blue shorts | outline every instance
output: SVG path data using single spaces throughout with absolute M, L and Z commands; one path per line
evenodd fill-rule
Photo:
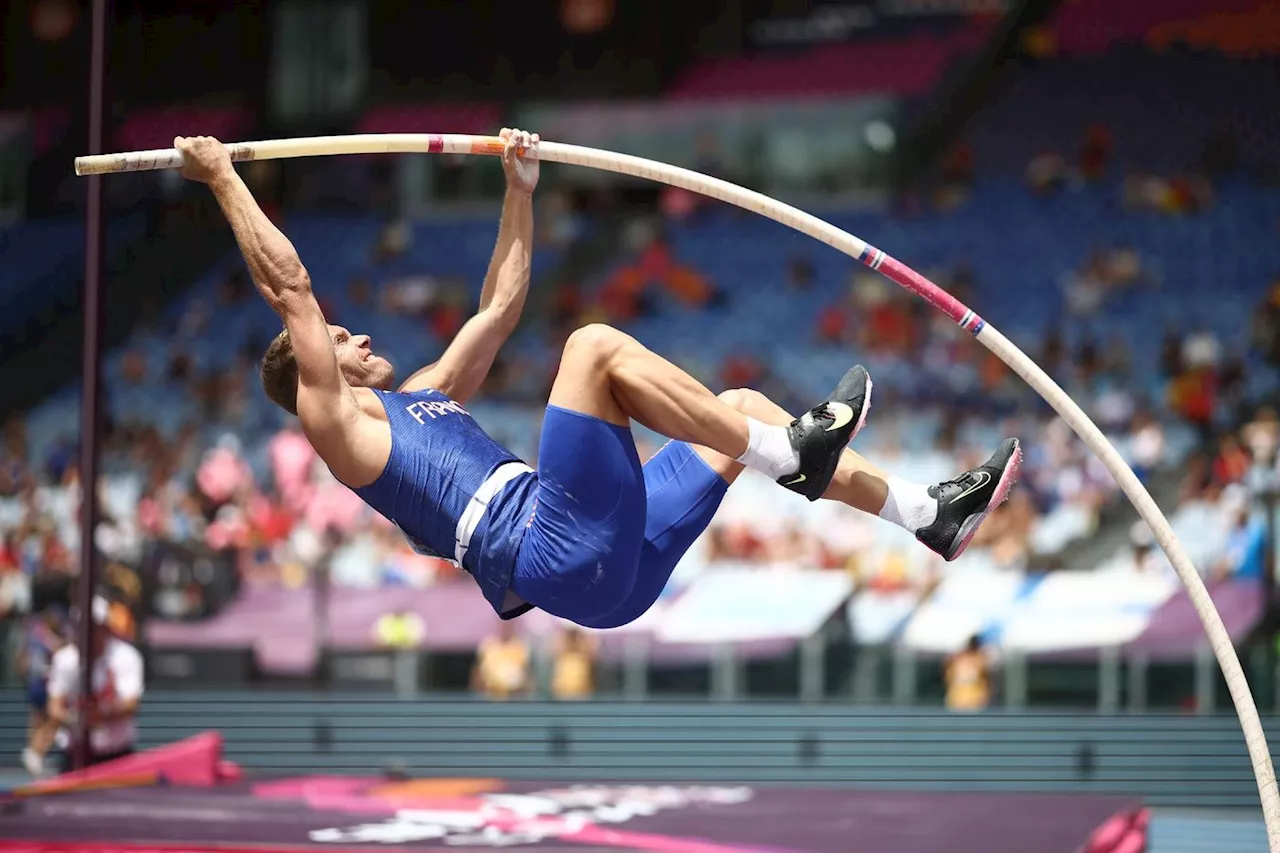
M 42 680 L 28 682 L 26 694 L 27 701 L 30 707 L 40 711 L 46 711 L 48 702 L 48 695 L 47 682 Z
M 524 600 L 552 614 L 592 628 L 618 627 L 639 617 L 656 601 L 680 558 L 710 522 L 728 486 L 686 442 L 670 442 L 642 467 L 629 429 L 583 414 L 549 405 L 546 412 L 539 446 L 538 469 L 539 482 L 533 517 L 521 543 L 512 578 L 512 591 Z

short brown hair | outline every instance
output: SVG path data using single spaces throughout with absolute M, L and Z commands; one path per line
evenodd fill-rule
M 273 339 L 264 356 L 261 369 L 262 384 L 269 399 L 293 415 L 297 416 L 297 404 L 299 372 L 288 331 L 284 329 Z

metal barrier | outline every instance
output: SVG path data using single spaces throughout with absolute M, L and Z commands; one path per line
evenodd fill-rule
M 378 772 L 393 765 L 412 773 L 572 780 L 711 781 L 758 784 L 849 785 L 874 789 L 1113 793 L 1143 796 L 1153 805 L 1258 808 L 1258 797 L 1245 747 L 1233 716 L 1105 715 L 995 711 L 978 714 L 951 714 L 937 710 L 767 703 L 490 702 L 452 698 L 403 699 L 390 694 L 346 694 L 154 691 L 147 696 L 141 716 L 142 746 L 154 746 L 215 728 L 226 738 L 227 757 L 255 770 L 270 772 Z M 0 753 L 17 759 L 27 715 L 20 694 L 12 690 L 0 697 Z

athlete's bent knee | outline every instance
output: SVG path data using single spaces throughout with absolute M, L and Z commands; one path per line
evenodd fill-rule
M 622 349 L 633 341 L 630 336 L 608 325 L 596 323 L 584 326 L 571 333 L 565 344 L 562 361 L 578 364 L 604 367 L 614 361 Z
M 765 396 L 759 392 L 748 388 L 737 388 L 726 390 L 717 395 L 720 400 L 730 407 L 749 416 L 756 416 L 769 402 Z

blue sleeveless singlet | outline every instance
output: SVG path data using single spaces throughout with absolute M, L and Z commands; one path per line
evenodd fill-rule
M 354 490 L 368 505 L 398 526 L 417 552 L 454 562 L 473 576 L 486 599 L 503 618 L 513 618 L 531 608 L 510 591 L 512 574 L 521 541 L 533 513 L 538 479 L 531 469 L 491 438 L 462 406 L 439 391 L 429 389 L 406 393 L 375 390 L 387 413 L 392 439 L 391 452 L 383 472 L 374 483 Z

